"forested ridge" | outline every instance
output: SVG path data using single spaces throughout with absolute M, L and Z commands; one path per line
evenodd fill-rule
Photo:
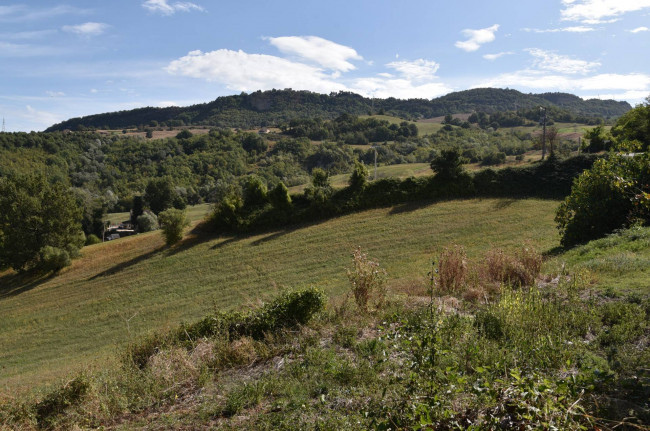
M 271 125 L 303 118 L 314 118 L 333 119 L 342 114 L 363 115 L 370 113 L 385 113 L 411 120 L 478 111 L 490 114 L 502 111 L 539 109 L 540 105 L 555 109 L 565 120 L 587 123 L 589 119 L 618 117 L 632 108 L 627 102 L 594 99 L 584 100 L 574 95 L 562 93 L 527 94 L 511 89 L 482 88 L 456 92 L 434 99 L 371 99 L 349 92 L 340 92 L 327 95 L 306 91 L 282 90 L 258 91 L 254 93 L 220 97 L 211 102 L 184 107 L 169 107 L 165 108 L 145 107 L 132 110 L 98 114 L 77 118 L 73 118 L 51 126 L 46 131 L 81 130 L 85 128 L 108 129 L 119 129 L 151 125 L 154 121 L 157 125 L 174 127 L 193 125 L 246 128 Z

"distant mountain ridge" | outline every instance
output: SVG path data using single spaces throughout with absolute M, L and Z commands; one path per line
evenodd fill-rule
M 46 131 L 79 130 L 86 128 L 118 129 L 156 125 L 173 126 L 196 125 L 222 127 L 238 127 L 245 128 L 277 124 L 299 118 L 314 118 L 332 119 L 344 113 L 356 115 L 383 112 L 405 118 L 430 118 L 444 115 L 480 111 L 488 113 L 535 108 L 541 106 L 554 107 L 577 116 L 610 118 L 620 116 L 632 107 L 626 102 L 594 99 L 584 100 L 572 94 L 560 93 L 526 94 L 512 89 L 480 88 L 451 93 L 434 99 L 371 99 L 349 92 L 332 93 L 328 95 L 306 91 L 282 90 L 258 91 L 253 93 L 219 97 L 212 102 L 184 107 L 171 107 L 163 108 L 147 107 L 130 110 L 91 115 L 67 120 L 49 127 Z

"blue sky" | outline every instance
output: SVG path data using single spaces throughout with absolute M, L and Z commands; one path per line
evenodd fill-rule
M 38 130 L 71 117 L 148 106 L 187 105 L 211 101 L 219 96 L 277 88 L 303 89 L 325 93 L 343 90 L 376 97 L 433 98 L 455 91 L 479 87 L 513 88 L 529 94 L 550 91 L 570 92 L 585 98 L 612 98 L 640 104 L 650 93 L 650 0 L 442 1 L 409 0 L 249 1 L 167 0 L 55 1 L 3 1 L 0 5 L 0 115 L 5 119 L 7 132 Z

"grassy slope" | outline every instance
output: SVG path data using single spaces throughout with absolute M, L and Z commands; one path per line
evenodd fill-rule
M 153 329 L 174 327 L 182 320 L 193 320 L 206 314 L 213 308 L 237 307 L 274 294 L 278 288 L 315 284 L 330 293 L 341 293 L 347 286 L 345 272 L 353 246 L 361 245 L 387 268 L 394 284 L 424 276 L 429 268 L 430 260 L 445 246 L 453 242 L 465 245 L 470 256 L 476 256 L 490 246 L 515 247 L 528 238 L 543 251 L 558 245 L 558 236 L 552 219 L 557 202 L 536 200 L 494 200 L 486 199 L 448 202 L 418 207 L 410 205 L 395 208 L 368 211 L 293 230 L 235 238 L 187 238 L 181 246 L 173 250 L 165 249 L 159 233 L 154 232 L 85 248 L 83 257 L 58 276 L 39 282 L 27 283 L 10 274 L 0 275 L 0 346 L 0 392 L 42 384 L 91 364 L 102 366 L 113 360 L 120 346 L 137 336 Z

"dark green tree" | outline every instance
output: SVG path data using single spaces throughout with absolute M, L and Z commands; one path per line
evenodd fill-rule
M 289 194 L 289 190 L 283 182 L 279 182 L 268 194 L 269 199 L 274 208 L 281 210 L 286 210 L 290 208 L 292 202 L 291 198 Z
M 173 208 L 169 208 L 158 215 L 158 221 L 162 230 L 162 233 L 168 246 L 172 245 L 178 242 L 182 239 L 184 228 L 190 224 L 187 220 L 185 211 Z
M 70 263 L 70 257 L 76 257 L 85 240 L 80 222 L 82 211 L 72 193 L 63 184 L 49 184 L 43 176 L 35 175 L 0 178 L 0 267 L 11 267 L 18 271 L 31 270 L 55 271 Z
M 454 149 L 447 149 L 442 151 L 434 157 L 430 163 L 431 169 L 435 172 L 437 177 L 443 180 L 451 181 L 461 176 L 464 171 L 463 166 L 463 160 L 458 150 Z
M 132 207 L 130 212 L 130 216 L 131 224 L 135 226 L 138 224 L 137 220 L 139 216 L 143 215 L 144 209 L 144 201 L 142 195 L 133 196 L 132 203 Z
M 354 167 L 351 175 L 348 182 L 349 186 L 352 190 L 359 191 L 363 189 L 367 182 L 368 174 L 369 176 L 368 170 L 365 165 L 361 162 L 355 161 Z
M 151 179 L 146 187 L 144 198 L 150 209 L 156 214 L 168 208 L 175 207 L 180 209 L 184 208 L 183 201 L 176 191 L 171 177 L 165 177 Z
M 266 152 L 268 148 L 267 140 L 254 133 L 244 133 L 241 137 L 241 141 L 243 149 L 252 154 L 260 154 Z
M 639 105 L 621 116 L 617 121 L 611 132 L 618 142 L 629 141 L 637 141 L 641 143 L 642 151 L 647 151 L 650 147 L 650 96 L 648 96 L 645 103 Z
M 251 209 L 262 206 L 268 203 L 267 191 L 267 187 L 261 178 L 255 175 L 250 175 L 247 179 L 243 190 L 244 204 L 246 208 Z

